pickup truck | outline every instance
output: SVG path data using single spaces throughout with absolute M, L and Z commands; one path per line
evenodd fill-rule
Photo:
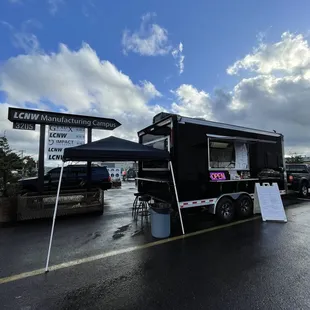
M 87 188 L 87 165 L 69 165 L 64 168 L 62 181 L 61 188 L 65 190 L 74 190 L 83 189 Z M 97 187 L 103 190 L 107 190 L 111 188 L 112 184 L 111 178 L 108 171 L 106 167 L 100 167 L 92 166 L 92 178 L 91 187 Z M 59 182 L 60 170 L 61 168 L 57 167 L 50 170 L 44 177 L 44 191 L 52 192 L 56 191 Z M 38 192 L 38 180 L 37 176 L 32 178 L 26 178 L 19 180 L 20 185 L 22 193 L 27 193 L 31 192 L 34 193 Z
M 286 164 L 288 186 L 288 190 L 291 190 L 299 193 L 300 197 L 306 198 L 308 195 L 308 191 L 310 184 L 310 165 L 308 164 Z

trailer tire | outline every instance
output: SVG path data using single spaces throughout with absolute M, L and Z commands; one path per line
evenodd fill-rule
M 239 218 L 248 218 L 252 216 L 253 214 L 253 201 L 251 197 L 247 195 L 242 195 L 237 199 L 236 204 L 236 212 Z
M 216 205 L 216 215 L 220 222 L 224 223 L 228 223 L 232 222 L 235 216 L 235 207 L 234 203 L 232 199 L 228 197 L 224 197 L 220 199 Z

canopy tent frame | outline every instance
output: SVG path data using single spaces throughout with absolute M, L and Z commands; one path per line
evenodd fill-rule
M 50 237 L 49 242 L 47 257 L 46 261 L 45 272 L 49 272 L 49 267 L 50 257 L 52 246 L 54 231 L 57 213 L 59 201 L 60 192 L 65 162 L 71 160 L 66 160 L 64 156 L 63 160 L 60 173 L 57 191 L 57 194 L 54 209 L 52 224 Z M 178 193 L 176 183 L 174 171 L 172 162 L 169 157 L 168 161 L 170 169 L 174 188 L 175 196 L 177 204 L 181 227 L 182 231 L 183 236 L 185 233 L 183 222 L 182 214 L 180 206 Z M 86 145 L 87 144 L 73 148 L 69 148 L 72 149 L 77 149 Z M 89 144 L 93 144 L 97 142 L 98 141 L 94 142 L 89 143 Z M 148 148 L 147 146 L 144 147 Z M 66 148 L 65 151 L 67 150 Z

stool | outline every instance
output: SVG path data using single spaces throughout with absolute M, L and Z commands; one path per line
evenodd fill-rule
M 149 212 L 149 202 L 151 198 L 151 197 L 147 195 L 144 195 L 139 198 L 139 203 L 136 209 L 136 211 L 134 215 L 134 220 L 137 221 L 139 216 L 141 217 L 141 226 L 143 229 L 143 225 L 144 217 L 148 220 Z
M 135 198 L 135 199 L 133 203 L 132 212 L 132 217 L 135 217 L 135 213 L 136 215 L 139 200 L 139 196 L 140 197 L 144 195 L 144 193 L 136 193 L 134 194 Z

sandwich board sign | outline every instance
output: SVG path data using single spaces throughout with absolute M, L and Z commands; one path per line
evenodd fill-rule
M 254 214 L 261 213 L 263 221 L 272 221 L 287 222 L 287 219 L 283 204 L 280 193 L 279 188 L 277 183 L 273 183 L 271 186 L 269 183 L 264 183 L 261 185 L 258 183 L 255 184 L 254 203 Z

